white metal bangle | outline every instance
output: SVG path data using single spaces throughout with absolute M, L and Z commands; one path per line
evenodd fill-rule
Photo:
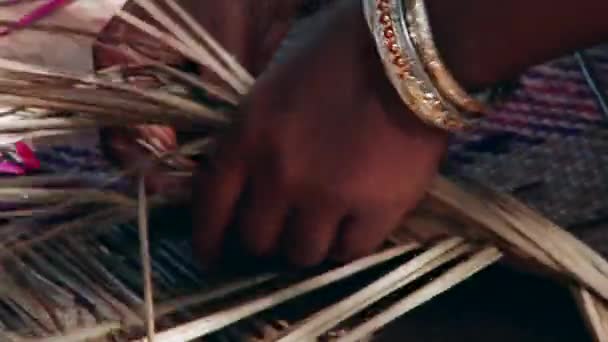
M 410 29 L 410 36 L 416 47 L 419 55 L 427 70 L 440 92 L 454 104 L 458 108 L 473 114 L 484 112 L 484 105 L 462 88 L 452 75 L 441 59 L 439 52 L 435 45 L 426 5 L 425 0 L 404 0 L 406 9 L 405 17 Z
M 364 12 L 388 77 L 404 102 L 422 121 L 437 127 L 451 131 L 460 130 L 466 127 L 467 123 L 456 108 L 448 101 L 444 97 L 438 90 L 427 73 L 423 64 L 411 39 L 409 29 L 405 17 L 405 8 L 401 0 L 363 0 Z

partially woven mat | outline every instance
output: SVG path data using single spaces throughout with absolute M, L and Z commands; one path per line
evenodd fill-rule
M 602 116 L 575 60 L 571 58 L 564 58 L 532 69 L 521 78 L 521 85 L 507 101 L 497 106 L 494 113 L 474 134 L 454 139 L 444 171 L 451 176 L 473 178 L 499 189 L 512 192 L 562 225 L 573 227 L 577 234 L 608 255 L 608 235 L 600 228 L 608 191 L 606 187 L 606 139 L 601 128 Z M 480 278 L 459 288 L 462 292 L 451 292 L 424 308 L 429 315 L 408 316 L 411 321 L 399 322 L 410 334 L 400 332 L 395 336 L 415 336 L 425 341 L 424 332 L 431 335 L 434 330 L 443 337 L 433 339 L 454 341 L 483 340 L 499 341 L 495 338 L 478 338 L 458 339 L 454 328 L 474 330 L 476 334 L 485 329 L 506 341 L 524 341 L 517 333 L 521 326 L 510 317 L 521 316 L 523 321 L 546 328 L 545 339 L 534 338 L 525 340 L 538 341 L 573 341 L 583 341 L 580 336 L 570 337 L 562 332 L 566 328 L 582 332 L 582 323 L 566 301 L 568 295 L 563 291 L 547 297 L 548 287 L 531 287 L 529 281 L 519 281 L 511 273 L 507 278 L 502 273 L 496 276 L 487 272 L 483 275 L 498 280 L 489 282 L 487 278 Z M 44 169 L 64 173 L 77 172 L 102 177 L 111 167 L 92 141 L 79 140 L 61 147 L 40 151 Z M 185 288 L 201 288 L 197 277 L 190 277 L 189 271 L 197 268 L 195 263 L 182 264 L 182 255 L 189 255 L 189 243 L 184 241 L 177 245 L 164 246 L 155 250 L 154 259 L 162 274 L 159 278 L 161 300 L 163 294 L 175 291 L 177 284 Z M 109 244 L 123 252 L 123 245 L 135 244 L 134 229 L 115 228 L 109 233 L 116 232 Z M 599 48 L 590 52 L 592 63 L 599 75 L 608 73 L 606 58 L 608 51 Z M 137 258 L 125 251 L 125 259 L 102 260 L 110 270 Z M 505 334 L 493 324 L 492 317 L 506 327 L 515 331 L 514 335 Z M 127 268 L 127 274 L 136 278 L 139 274 L 137 267 Z M 446 298 L 463 297 L 463 301 L 446 305 Z M 500 290 L 500 300 L 496 300 L 496 289 L 506 281 L 509 285 Z M 181 277 L 176 281 L 166 269 L 179 271 Z M 517 283 L 522 283 L 521 291 L 512 292 Z M 55 249 L 50 249 L 58 258 L 63 256 Z M 505 315 L 491 315 L 495 311 L 505 311 Z M 472 317 L 466 310 L 479 313 Z M 180 258 L 178 263 L 174 262 L 176 253 Z M 442 311 L 447 314 L 442 324 Z M 544 318 L 548 324 L 541 324 Z M 509 305 L 501 305 L 501 300 Z

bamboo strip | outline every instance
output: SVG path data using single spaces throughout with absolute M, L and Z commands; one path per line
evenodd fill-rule
M 41 265 L 48 267 L 53 262 L 55 269 L 56 275 L 67 279 L 71 282 L 74 289 L 78 288 L 86 297 L 91 303 L 95 303 L 96 307 L 105 307 L 103 315 L 99 318 L 105 321 L 120 321 L 127 325 L 143 324 L 143 320 L 140 313 L 136 312 L 112 293 L 108 292 L 101 283 L 96 281 L 97 276 L 93 275 L 86 269 L 86 265 L 79 260 L 72 259 L 70 253 L 66 251 L 65 247 L 61 244 L 55 242 L 50 244 L 46 244 L 40 247 L 41 253 L 40 257 L 46 258 Z
M 608 275 L 608 261 L 586 244 L 576 238 L 565 230 L 560 228 L 552 222 L 537 213 L 514 199 L 510 197 L 499 194 L 496 195 L 499 197 L 498 205 L 503 204 L 505 210 L 512 212 L 531 224 L 539 226 L 545 232 L 549 234 L 552 238 L 558 242 L 562 241 L 567 242 L 565 245 L 573 249 L 577 254 L 579 253 L 590 260 L 595 268 L 605 275 Z M 543 233 L 543 231 L 539 231 L 539 235 Z
M 56 333 L 58 328 L 51 316 L 44 306 L 37 300 L 36 295 L 30 288 L 25 288 L 19 285 L 17 280 L 21 275 L 14 277 L 9 276 L 8 272 L 5 272 L 0 279 L 2 280 L 0 287 L 0 293 L 4 302 L 9 298 L 16 306 L 17 306 L 37 323 L 37 325 L 40 325 L 44 331 L 49 332 Z
M 513 214 L 499 209 L 498 212 L 522 234 L 537 244 L 540 249 L 559 264 L 567 275 L 575 278 L 580 281 L 586 286 L 592 289 L 605 299 L 608 299 L 608 277 L 600 272 L 594 266 L 591 260 L 582 253 L 574 248 L 570 240 L 565 238 L 555 239 L 553 230 L 545 230 L 543 225 L 526 224 L 526 219 L 522 220 Z
M 399 289 L 453 258 L 461 255 L 468 250 L 459 248 L 465 246 L 463 240 L 459 238 L 452 238 L 439 243 L 413 259 L 406 262 L 401 266 L 350 296 L 318 312 L 303 324 L 278 340 L 277 342 L 294 342 L 314 340 L 331 328 L 376 302 L 382 298 Z M 441 258 L 456 249 L 459 253 L 450 256 L 446 259 Z M 425 267 L 431 264 L 435 267 Z M 439 260 L 440 262 L 432 263 Z
M 397 318 L 408 312 L 465 280 L 499 260 L 502 255 L 498 250 L 492 247 L 489 247 L 477 253 L 467 261 L 459 264 L 427 285 L 408 296 L 395 304 L 387 310 L 354 329 L 345 336 L 338 339 L 338 342 L 355 342 L 370 335 Z
M 251 88 L 254 84 L 255 80 L 247 70 L 230 54 L 189 14 L 173 0 L 164 0 L 165 4 L 174 11 L 199 38 L 214 52 L 216 56 L 230 68 L 238 78 L 240 78 L 247 88 Z
M 72 174 L 55 174 L 33 175 L 26 175 L 18 177 L 4 178 L 0 178 L 0 188 L 22 188 L 26 187 L 33 188 L 52 187 L 56 187 L 65 184 L 71 185 L 76 184 L 90 184 L 95 185 L 101 181 L 89 175 L 83 175 L 74 173 Z
M 111 110 L 124 116 L 137 116 L 141 118 L 156 118 L 166 116 L 167 111 L 173 112 L 172 108 L 163 105 L 151 103 L 137 96 L 118 96 L 117 91 L 113 90 L 67 86 L 61 87 L 42 84 L 26 83 L 20 84 L 8 79 L 0 79 L 0 93 L 27 98 L 37 98 L 52 101 L 69 103 L 87 108 L 96 106 L 106 109 L 97 111 L 101 113 Z M 95 110 L 88 110 L 95 113 Z M 173 115 L 183 115 L 178 113 Z M 187 114 L 184 118 L 188 118 Z
M 11 72 L 29 74 L 56 80 L 78 82 L 122 91 L 128 94 L 135 94 L 151 101 L 154 103 L 159 103 L 170 107 L 189 115 L 189 119 L 198 122 L 203 119 L 206 122 L 226 123 L 227 119 L 221 112 L 213 111 L 201 104 L 185 98 L 162 91 L 147 89 L 141 89 L 137 87 L 122 83 L 105 81 L 92 75 L 79 75 L 64 71 L 52 71 L 45 68 L 25 63 L 8 60 L 0 57 L 0 68 Z
M 96 326 L 78 329 L 62 335 L 40 339 L 32 339 L 20 338 L 15 341 L 17 342 L 79 342 L 102 338 L 106 337 L 109 334 L 120 329 L 121 325 L 118 323 L 102 323 Z
M 435 182 L 429 190 L 430 201 L 437 202 L 449 209 L 456 217 L 451 219 L 462 220 L 466 227 L 467 226 L 492 233 L 494 238 L 500 239 L 500 242 L 506 242 L 507 246 L 514 246 L 531 257 L 552 270 L 560 272 L 560 266 L 552 259 L 547 256 L 543 251 L 539 250 L 535 243 L 523 237 L 506 222 L 489 209 L 484 201 L 469 195 L 463 191 L 454 184 L 443 177 L 437 177 Z M 429 206 L 434 207 L 434 203 Z
M 196 306 L 204 304 L 217 299 L 224 298 L 232 294 L 255 287 L 276 278 L 277 274 L 265 274 L 246 279 L 226 284 L 210 291 L 185 297 L 176 298 L 156 305 L 156 312 L 158 317 L 173 313 L 178 310 L 182 310 L 192 306 Z
M 148 14 L 162 25 L 194 53 L 197 58 L 195 60 L 201 65 L 208 67 L 240 94 L 245 94 L 250 86 L 242 81 L 237 74 L 228 70 L 201 45 L 197 43 L 194 39 L 181 25 L 177 23 L 159 7 L 153 1 L 147 0 L 134 0 L 135 3 L 145 10 Z
M 139 308 L 143 301 L 141 296 L 127 286 L 97 258 L 97 255 L 92 252 L 89 246 L 90 242 L 82 239 L 78 240 L 71 238 L 66 239 L 66 249 L 69 249 L 72 253 L 72 260 L 81 260 L 83 263 L 83 268 L 86 270 L 90 270 L 100 282 L 116 291 L 127 306 Z M 133 310 L 137 312 L 141 310 Z
M 232 323 L 254 314 L 278 305 L 284 302 L 344 279 L 364 270 L 389 260 L 420 247 L 416 244 L 413 243 L 396 247 L 369 257 L 364 258 L 339 268 L 303 281 L 265 296 L 232 308 L 227 309 L 179 326 L 157 334 L 157 340 L 164 342 L 182 342 L 189 341 L 216 331 Z
M 229 92 L 198 77 L 181 71 L 165 64 L 152 60 L 144 56 L 140 53 L 132 49 L 126 49 L 125 54 L 130 56 L 135 59 L 142 60 L 147 64 L 156 68 L 198 89 L 202 90 L 234 106 L 238 105 L 238 97 Z
M 51 226 L 49 229 L 37 236 L 26 241 L 17 243 L 10 248 L 5 247 L 0 252 L 0 258 L 8 258 L 12 253 L 17 254 L 28 252 L 34 247 L 44 242 L 68 232 L 73 234 L 76 230 L 93 225 L 107 225 L 109 224 L 123 222 L 134 217 L 133 209 L 127 210 L 115 207 L 101 210 L 85 216 L 76 220 Z
M 88 203 L 111 204 L 122 206 L 136 206 L 136 202 L 132 199 L 116 192 L 92 189 L 88 188 L 64 188 L 56 189 L 50 188 L 46 189 L 42 188 L 27 188 L 23 187 L 17 188 L 0 187 L 0 200 L 10 203 L 45 204 L 52 204 L 73 198 L 74 204 Z
M 477 197 L 465 192 L 446 180 L 439 178 L 430 191 L 433 199 L 452 209 L 467 220 L 475 222 L 476 228 L 491 231 L 495 236 L 536 259 L 540 264 L 560 273 L 575 277 L 585 286 L 595 291 L 604 299 L 608 298 L 608 276 L 602 272 L 603 266 L 598 268 L 597 264 L 602 261 L 590 256 L 595 253 L 587 246 L 578 243 L 575 237 L 564 231 L 559 232 L 559 227 L 539 221 L 538 215 L 531 210 L 522 213 L 521 207 L 513 202 L 505 201 L 503 196 L 487 191 L 477 194 L 482 197 Z
M 5 122 L 0 125 L 0 133 L 17 133 L 29 131 L 44 130 L 82 129 L 87 129 L 100 127 L 98 122 L 93 120 L 85 119 L 49 118 L 51 119 L 33 119 L 29 120 L 27 119 L 11 122 Z
M 74 130 L 58 129 L 44 129 L 39 131 L 31 132 L 19 133 L 19 140 L 31 141 L 35 144 L 39 146 L 51 146 L 59 144 L 57 141 L 59 140 L 64 144 L 65 140 L 61 140 L 62 137 L 73 136 L 74 134 Z M 84 128 L 83 131 L 87 131 Z
M 145 186 L 145 177 L 140 175 L 139 179 L 138 202 L 138 226 L 140 245 L 141 260 L 143 272 L 144 294 L 145 316 L 147 337 L 150 342 L 155 342 L 155 323 L 154 304 L 151 265 L 151 258 L 149 249 L 148 226 L 148 210 Z
M 46 209 L 36 209 L 34 210 L 4 210 L 0 212 L 0 218 L 18 218 L 25 217 L 40 216 L 45 215 L 51 212 L 50 210 Z
M 588 326 L 589 331 L 591 332 L 595 342 L 608 342 L 608 307 L 605 302 L 595 296 L 587 290 L 579 287 L 573 287 L 572 292 L 576 300 L 580 310 L 584 317 Z
M 28 260 L 28 264 L 40 274 L 56 283 L 60 284 L 65 289 L 75 294 L 75 296 L 91 303 L 96 303 L 95 309 L 99 316 L 112 321 L 120 321 L 120 316 L 115 309 L 117 308 L 112 305 L 113 300 L 97 289 L 92 289 L 86 278 L 77 272 L 75 272 L 70 268 L 66 270 L 63 265 L 67 262 L 58 256 L 43 254 L 32 251 L 28 251 L 27 256 Z M 49 261 L 50 258 L 57 260 L 57 264 Z M 136 317 L 131 318 L 136 320 Z

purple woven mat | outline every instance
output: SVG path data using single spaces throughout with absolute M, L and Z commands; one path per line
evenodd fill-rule
M 493 113 L 473 134 L 455 138 L 451 147 L 445 173 L 474 179 L 497 189 L 514 193 L 517 197 L 537 209 L 562 226 L 571 227 L 573 232 L 603 253 L 608 256 L 608 232 L 603 229 L 608 221 L 608 133 L 605 114 L 601 110 L 597 100 L 584 76 L 581 68 L 574 57 L 566 57 L 531 69 L 520 78 L 521 86 L 503 103 L 496 106 Z M 588 61 L 597 77 L 601 87 L 606 88 L 608 77 L 608 47 L 598 47 L 587 52 Z

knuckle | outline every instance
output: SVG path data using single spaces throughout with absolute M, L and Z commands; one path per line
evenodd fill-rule
M 251 239 L 251 238 L 244 241 L 245 247 L 250 254 L 255 257 L 268 257 L 274 254 L 274 247 L 272 242 L 261 239 Z
M 324 260 L 325 256 L 323 252 L 319 250 L 310 249 L 304 252 L 297 253 L 293 253 L 288 256 L 289 260 L 294 266 L 304 268 L 308 268 L 313 267 L 319 264 Z
M 300 226 L 300 230 L 297 235 L 296 241 L 293 241 L 293 248 L 290 249 L 289 257 L 291 262 L 297 266 L 302 267 L 310 267 L 318 265 L 326 259 L 329 251 L 328 251 L 331 243 L 333 227 L 332 225 L 319 224 L 315 224 L 315 226 L 310 225 Z
M 324 204 L 340 210 L 349 210 L 354 207 L 359 203 L 352 195 L 352 193 L 345 191 L 336 191 L 330 187 L 323 192 L 321 194 L 319 201 Z
M 297 178 L 291 173 L 289 171 L 285 166 L 280 163 L 277 164 L 273 170 L 272 175 L 274 177 L 274 181 L 278 189 L 283 190 L 283 192 L 289 192 L 296 186 Z
M 345 246 L 336 254 L 335 259 L 340 262 L 349 262 L 360 258 L 368 255 L 375 249 L 371 246 L 350 244 Z
M 285 155 L 271 148 L 265 160 L 265 175 L 263 176 L 269 178 L 269 184 L 273 185 L 276 192 L 286 195 L 291 193 L 297 185 L 298 181 L 298 176 L 291 171 L 290 161 L 285 156 Z

